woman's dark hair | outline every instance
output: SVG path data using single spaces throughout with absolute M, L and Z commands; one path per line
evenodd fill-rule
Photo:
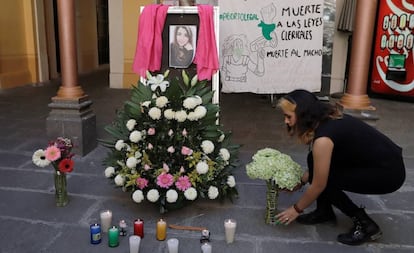
M 298 89 L 287 94 L 282 98 L 295 105 L 296 125 L 294 131 L 303 142 L 307 143 L 313 139 L 314 130 L 315 130 L 319 123 L 324 121 L 330 118 L 339 118 L 343 115 L 339 111 L 337 107 L 333 105 L 328 102 L 321 101 L 312 93 L 306 90 Z

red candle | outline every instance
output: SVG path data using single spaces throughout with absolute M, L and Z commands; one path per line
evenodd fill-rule
M 134 222 L 134 235 L 140 236 L 142 239 L 144 236 L 144 221 L 140 219 L 136 219 Z

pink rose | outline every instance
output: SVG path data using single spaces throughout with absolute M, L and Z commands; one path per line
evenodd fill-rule
M 181 153 L 183 155 L 191 155 L 193 152 L 193 150 L 185 146 L 182 146 Z
M 174 147 L 173 146 L 169 146 L 171 147 L 168 147 L 167 151 L 170 153 L 174 153 L 175 151 Z
M 182 134 L 185 138 L 186 137 L 188 133 L 186 129 L 184 128 L 182 132 Z
M 151 150 L 153 149 L 153 145 L 150 143 L 148 143 L 147 147 L 150 151 Z
M 149 128 L 147 132 L 148 135 L 155 135 L 155 131 L 156 133 L 155 128 Z

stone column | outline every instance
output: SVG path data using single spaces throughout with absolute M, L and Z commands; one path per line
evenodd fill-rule
M 349 77 L 346 92 L 338 103 L 346 109 L 357 110 L 375 110 L 371 103 L 366 91 L 367 91 L 367 87 L 370 65 L 372 44 L 373 42 L 374 31 L 378 0 L 357 0 L 355 19 L 355 26 L 352 41 L 352 45 L 349 69 Z
M 56 96 L 52 98 L 52 103 L 49 104 L 51 111 L 47 119 L 47 133 L 50 138 L 54 138 L 61 136 L 72 139 L 74 146 L 73 153 L 83 156 L 93 150 L 97 146 L 96 133 L 96 117 L 91 107 L 92 103 L 82 89 L 78 82 L 76 34 L 75 11 L 75 5 L 74 0 L 57 0 L 60 56 L 62 82 Z

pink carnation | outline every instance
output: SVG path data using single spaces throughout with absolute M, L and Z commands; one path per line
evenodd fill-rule
M 184 191 L 191 187 L 191 184 L 189 180 L 188 176 L 182 176 L 178 178 L 176 183 L 175 184 L 175 185 L 179 190 Z
M 174 182 L 174 178 L 171 174 L 165 173 L 161 173 L 157 178 L 157 185 L 161 187 L 162 188 L 169 188 Z
M 148 180 L 144 178 L 137 178 L 136 180 L 136 184 L 141 190 L 148 186 Z
M 59 148 L 55 146 L 49 146 L 45 151 L 45 156 L 47 160 L 51 161 L 55 161 L 61 158 L 61 152 Z
M 184 155 L 191 155 L 193 152 L 193 150 L 185 146 L 183 146 L 181 150 L 181 154 Z

